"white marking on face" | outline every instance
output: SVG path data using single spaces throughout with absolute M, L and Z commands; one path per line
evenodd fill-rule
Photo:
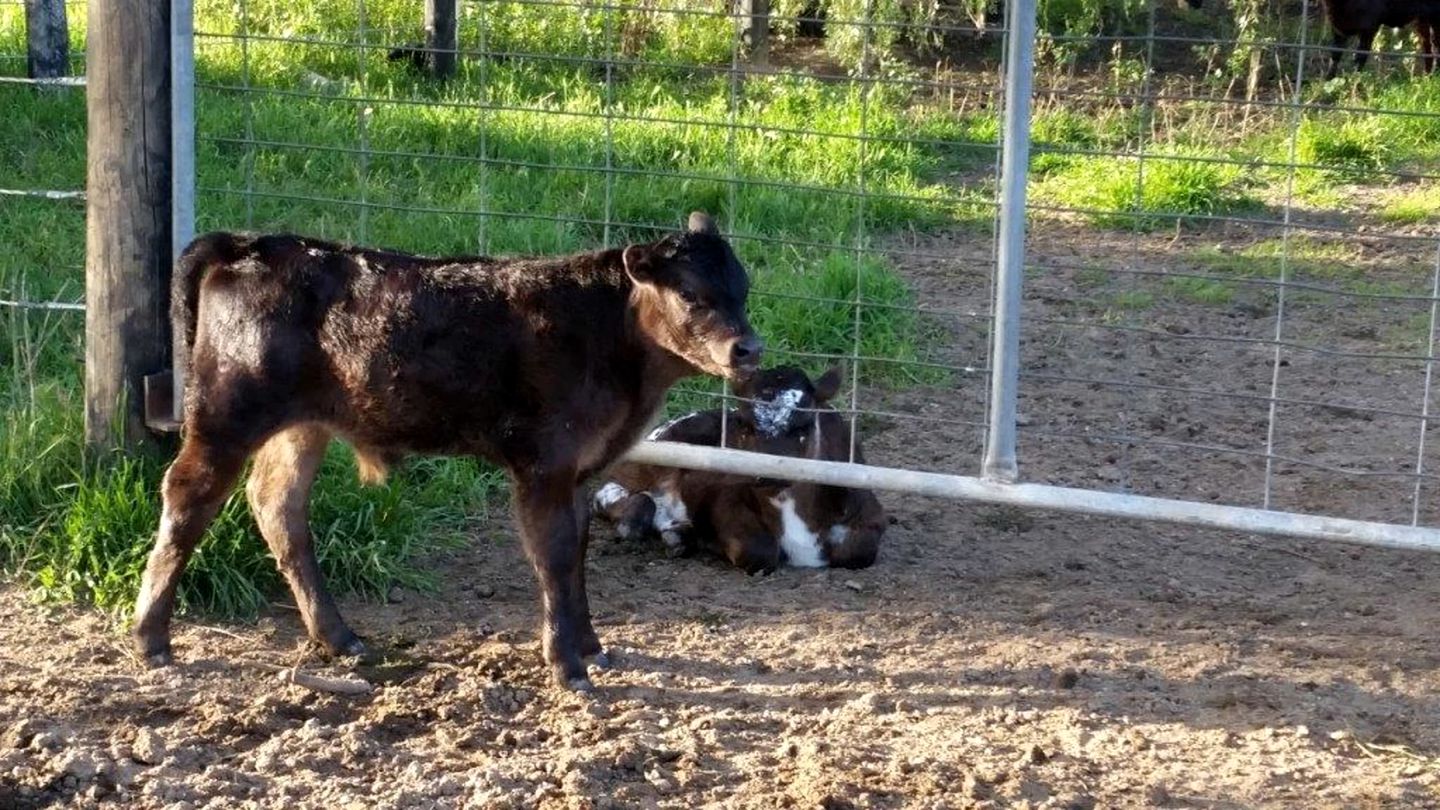
M 804 392 L 798 389 L 788 389 L 779 393 L 770 401 L 759 400 L 753 403 L 753 408 L 756 428 L 762 435 L 773 438 L 780 435 L 789 429 L 796 410 L 804 396 Z
M 779 509 L 782 527 L 780 543 L 790 565 L 797 567 L 825 567 L 827 563 L 821 552 L 819 537 L 796 511 L 794 498 L 787 491 L 771 499 L 771 503 Z
M 607 510 L 615 504 L 629 496 L 628 489 L 615 482 L 608 482 L 597 491 L 594 497 L 594 505 L 601 510 Z
M 657 493 L 650 493 L 655 505 L 654 528 L 661 533 L 689 528 L 691 524 L 686 505 L 677 494 L 667 490 Z
M 318 258 L 324 255 L 324 252 L 319 249 L 311 247 L 306 249 L 306 254 L 312 257 Z
M 672 419 L 657 427 L 647 434 L 646 439 L 652 441 L 659 440 L 662 435 L 677 425 L 685 421 L 700 415 L 700 412 L 692 412 Z
M 831 527 L 827 534 L 826 540 L 828 544 L 833 547 L 844 543 L 848 539 L 849 531 L 849 527 L 843 524 L 838 524 Z

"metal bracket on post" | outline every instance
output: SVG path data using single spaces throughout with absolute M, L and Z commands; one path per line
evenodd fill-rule
M 150 430 L 161 433 L 179 432 L 180 424 L 175 415 L 178 410 L 178 399 L 174 394 L 172 372 L 167 371 L 148 375 L 143 378 L 144 414 L 146 425 Z
M 1026 213 L 1025 209 L 1029 151 L 1029 129 L 1037 0 L 1011 0 L 1009 9 L 1003 130 L 997 270 L 992 317 L 991 387 L 988 429 L 982 475 L 987 482 L 1014 483 L 1019 477 L 1016 449 L 1017 405 Z

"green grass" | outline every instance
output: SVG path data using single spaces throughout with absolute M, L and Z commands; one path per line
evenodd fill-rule
M 1385 125 L 1380 119 L 1372 116 L 1346 118 L 1338 122 L 1329 117 L 1323 118 L 1310 117 L 1303 121 L 1297 134 L 1296 155 L 1301 163 L 1322 166 L 1328 175 L 1336 180 L 1349 181 L 1365 179 L 1387 165 L 1391 147 Z
M 1154 294 L 1146 290 L 1125 290 L 1114 295 L 1113 304 L 1116 308 L 1123 310 L 1141 310 L 1148 309 L 1154 305 Z
M 1403 191 L 1388 196 L 1380 212 L 1381 219 L 1392 224 L 1411 225 L 1440 221 L 1440 186 L 1426 185 L 1415 189 Z
M 1073 209 L 1092 224 L 1108 228 L 1149 230 L 1199 216 L 1213 216 L 1251 209 L 1258 204 L 1248 193 L 1243 175 L 1238 166 L 1203 160 L 1207 156 L 1192 149 L 1178 149 L 1140 159 L 1128 157 L 1089 157 L 1075 160 L 1035 183 L 1036 199 Z
M 1168 296 L 1209 306 L 1221 306 L 1231 303 L 1236 293 L 1234 285 L 1225 282 L 1191 277 L 1175 277 L 1164 280 Z

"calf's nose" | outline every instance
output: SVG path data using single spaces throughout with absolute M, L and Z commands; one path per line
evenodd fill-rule
M 758 367 L 764 346 L 763 341 L 752 334 L 735 341 L 732 345 L 731 352 L 731 365 L 738 367 L 754 368 Z

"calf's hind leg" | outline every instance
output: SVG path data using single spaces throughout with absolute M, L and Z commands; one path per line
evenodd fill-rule
M 150 665 L 161 666 L 171 663 L 170 627 L 177 587 L 184 567 L 199 541 L 227 498 L 243 466 L 247 449 L 209 445 L 191 435 L 187 437 L 180 452 L 165 474 L 162 484 L 162 515 L 156 543 L 149 557 L 137 600 L 132 636 L 138 650 Z
M 334 655 L 359 655 L 365 652 L 364 644 L 342 619 L 328 591 L 324 588 L 308 525 L 308 511 L 311 488 L 331 437 L 329 431 L 317 425 L 298 425 L 283 430 L 271 437 L 256 454 L 246 489 L 252 512 L 281 572 L 290 586 L 310 637 Z

